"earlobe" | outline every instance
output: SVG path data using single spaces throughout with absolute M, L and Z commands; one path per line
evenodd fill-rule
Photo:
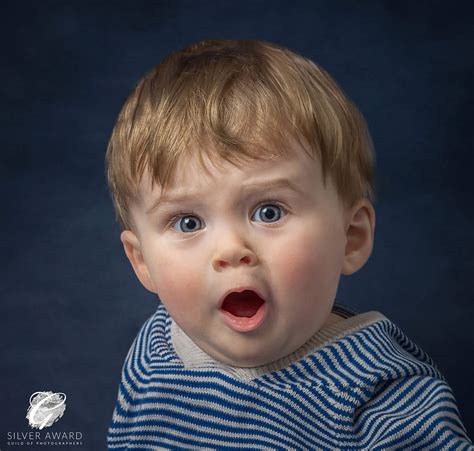
M 361 199 L 351 211 L 346 229 L 346 246 L 344 259 L 342 269 L 342 274 L 347 275 L 352 274 L 362 268 L 369 258 L 372 252 L 375 227 L 375 212 L 371 202 L 367 199 Z
M 131 264 L 134 270 L 136 275 L 144 287 L 151 292 L 156 293 L 156 290 L 143 255 L 139 238 L 130 230 L 122 231 L 121 238 L 125 253 Z

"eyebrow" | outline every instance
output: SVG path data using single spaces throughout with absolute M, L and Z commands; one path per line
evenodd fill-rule
M 302 191 L 295 183 L 290 180 L 285 178 L 283 178 L 270 181 L 264 181 L 245 184 L 240 187 L 240 190 L 246 195 L 253 191 L 266 192 L 278 189 L 288 189 L 297 193 L 302 193 Z M 203 198 L 196 193 L 183 193 L 171 194 L 163 194 L 146 210 L 146 214 L 149 215 L 160 206 L 164 204 L 171 204 L 189 201 L 193 201 Z
M 181 194 L 175 194 L 177 195 L 170 194 L 166 195 L 166 194 L 161 195 L 146 211 L 146 214 L 149 215 L 160 206 L 164 204 L 170 204 L 183 202 L 198 199 L 197 195 L 190 193 L 183 193 Z

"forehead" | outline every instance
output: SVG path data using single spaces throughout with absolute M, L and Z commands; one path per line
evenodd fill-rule
M 174 173 L 168 185 L 164 188 L 156 184 L 152 184 L 149 176 L 144 180 L 136 203 L 131 205 L 132 216 L 138 212 L 146 217 L 161 206 L 176 206 L 183 203 L 188 204 L 197 202 L 201 205 L 218 201 L 232 203 L 250 196 L 264 195 L 269 196 L 282 194 L 284 189 L 288 194 L 291 192 L 308 202 L 316 202 L 322 207 L 345 209 L 331 177 L 323 181 L 321 166 L 317 158 L 310 157 L 307 153 L 298 151 L 284 155 L 277 155 L 263 159 L 253 159 L 237 165 L 223 160 L 201 160 L 195 157 L 183 162 Z
M 285 152 L 266 153 L 260 156 L 240 158 L 230 161 L 210 153 L 194 152 L 179 161 L 165 186 L 151 179 L 150 173 L 145 173 L 140 184 L 140 194 L 153 194 L 154 197 L 167 195 L 177 191 L 183 191 L 189 188 L 198 189 L 212 188 L 213 185 L 224 184 L 228 186 L 234 183 L 268 181 L 275 179 L 295 179 L 307 180 L 313 183 L 323 183 L 321 166 L 317 157 L 310 156 L 299 144 L 292 143 L 291 147 L 286 149 Z

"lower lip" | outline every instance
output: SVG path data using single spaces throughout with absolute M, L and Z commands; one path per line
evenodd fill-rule
M 265 301 L 259 308 L 255 314 L 251 317 L 240 317 L 232 315 L 231 313 L 227 311 L 222 309 L 220 310 L 223 316 L 224 321 L 229 327 L 235 331 L 240 332 L 249 332 L 254 330 L 258 328 L 264 321 L 266 317 L 267 312 L 266 305 Z

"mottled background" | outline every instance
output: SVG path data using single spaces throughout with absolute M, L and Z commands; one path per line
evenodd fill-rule
M 3 2 L 1 25 L 1 116 L 2 250 L 1 317 L 1 377 L 0 447 L 4 449 L 7 431 L 28 431 L 25 415 L 30 394 L 41 389 L 67 393 L 66 415 L 53 427 L 59 431 L 82 431 L 85 450 L 104 450 L 106 433 L 115 402 L 122 363 L 138 328 L 157 306 L 157 300 L 140 286 L 124 256 L 105 183 L 103 163 L 105 149 L 118 111 L 137 80 L 171 51 L 203 38 L 253 38 L 270 40 L 310 57 L 330 72 L 366 116 L 376 146 L 378 173 L 377 227 L 374 253 L 363 271 L 342 280 L 338 300 L 360 310 L 381 310 L 433 357 L 455 391 L 463 419 L 472 438 L 474 432 L 473 303 L 473 101 L 473 27 L 471 2 L 339 1 L 287 1 L 170 1 L 166 2 L 36 1 Z

